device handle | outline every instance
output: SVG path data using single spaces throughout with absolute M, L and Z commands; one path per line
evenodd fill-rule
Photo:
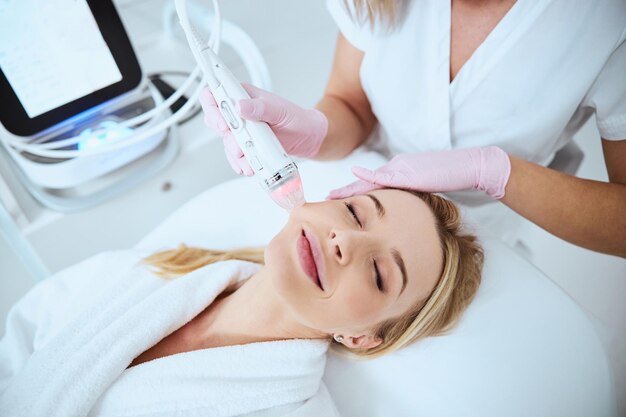
M 200 52 L 202 56 L 201 62 L 203 62 L 207 71 L 212 71 L 213 75 L 218 81 L 219 85 L 213 88 L 208 85 L 217 103 L 218 108 L 229 126 L 244 155 L 260 179 L 268 179 L 277 172 L 293 162 L 287 154 L 276 136 L 267 123 L 263 122 L 246 120 L 240 117 L 236 109 L 236 104 L 238 100 L 251 98 L 225 64 L 208 48 Z M 209 64 L 211 68 L 206 68 Z

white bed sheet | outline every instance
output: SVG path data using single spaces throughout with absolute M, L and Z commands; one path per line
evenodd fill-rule
M 345 416 L 466 416 L 499 417 L 506 416 L 587 417 L 616 416 L 615 393 L 606 354 L 589 320 L 580 308 L 547 277 L 498 240 L 483 240 L 487 254 L 483 282 L 476 298 L 458 325 L 449 335 L 428 339 L 394 354 L 372 361 L 353 361 L 331 355 L 324 378 L 340 412 Z M 239 178 L 209 189 L 180 208 L 137 244 L 138 249 L 153 250 L 174 247 L 181 243 L 211 248 L 227 248 L 266 244 L 286 221 L 287 213 L 273 204 L 252 179 Z M 307 161 L 300 164 L 307 201 L 322 200 L 330 189 L 353 180 L 349 168 L 356 164 L 373 168 L 385 162 L 378 153 L 355 152 L 345 160 L 322 163 Z

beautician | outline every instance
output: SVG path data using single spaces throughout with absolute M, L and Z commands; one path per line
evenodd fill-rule
M 252 99 L 238 102 L 238 110 L 245 119 L 263 120 L 271 126 L 288 153 L 295 156 L 323 160 L 342 158 L 362 145 L 385 154 L 391 161 L 374 171 L 356 167 L 352 170 L 358 181 L 330 193 L 336 199 L 381 186 L 389 186 L 445 193 L 466 206 L 467 213 L 487 230 L 504 236 L 513 229 L 509 208 L 558 237 L 592 250 L 626 258 L 626 0 L 418 0 L 414 1 L 362 0 L 328 0 L 327 7 L 340 29 L 332 69 L 324 95 L 314 109 L 304 109 L 283 98 L 250 85 L 244 85 Z M 546 168 L 555 155 L 595 113 L 610 182 L 587 180 Z M 227 157 L 237 173 L 253 174 L 208 93 L 202 97 L 206 123 L 223 133 Z

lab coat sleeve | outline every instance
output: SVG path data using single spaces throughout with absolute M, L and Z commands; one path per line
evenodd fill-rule
M 59 332 L 68 321 L 97 299 L 98 295 L 110 285 L 115 285 L 115 277 L 120 277 L 120 270 L 131 267 L 137 263 L 140 258 L 135 254 L 121 251 L 102 253 L 63 270 L 37 284 L 11 308 L 7 316 L 5 336 L 0 340 L 0 393 L 5 390 L 13 376 L 21 370 L 34 352 L 40 349 L 55 335 Z
M 626 139 L 626 29 L 621 38 L 617 47 L 608 60 L 583 101 L 583 106 L 592 108 L 595 112 L 598 129 L 602 138 L 609 140 L 622 140 Z
M 349 9 L 345 8 L 343 0 L 327 0 L 326 3 L 327 8 L 343 36 L 354 46 L 358 49 L 365 52 L 373 37 L 374 36 L 367 21 L 359 22 L 357 20 L 354 7 L 352 0 L 347 0 Z

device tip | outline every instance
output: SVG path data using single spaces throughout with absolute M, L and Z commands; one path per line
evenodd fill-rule
M 271 198 L 281 207 L 289 211 L 290 211 L 297 207 L 302 206 L 305 202 L 301 179 L 299 175 L 297 175 L 270 193 Z

